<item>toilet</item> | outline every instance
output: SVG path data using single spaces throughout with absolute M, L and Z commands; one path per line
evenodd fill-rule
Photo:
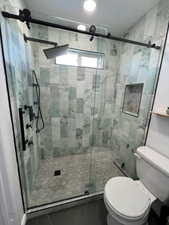
M 108 225 L 146 225 L 150 209 L 152 204 L 157 198 L 162 202 L 167 203 L 169 199 L 169 158 L 166 157 L 146 146 L 138 148 L 135 154 L 136 158 L 136 169 L 139 180 L 134 180 L 128 177 L 116 177 L 112 178 L 106 183 L 104 191 L 104 200 L 106 207 L 108 211 L 107 222 Z

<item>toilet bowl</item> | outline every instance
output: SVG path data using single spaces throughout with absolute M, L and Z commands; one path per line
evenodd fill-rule
M 150 209 L 152 204 L 158 197 L 162 202 L 166 202 L 169 198 L 169 188 L 165 188 L 169 186 L 169 158 L 166 157 L 148 147 L 144 146 L 137 149 L 136 156 L 136 165 L 137 175 L 140 180 L 134 180 L 128 177 L 116 177 L 112 178 L 106 183 L 104 191 L 104 200 L 106 207 L 108 211 L 107 222 L 108 225 L 146 225 Z
M 110 179 L 105 186 L 104 195 L 104 201 L 107 209 L 109 213 L 107 219 L 107 221 L 108 225 L 141 225 L 146 224 L 150 208 L 152 203 L 156 198 L 156 197 L 149 192 L 141 183 L 140 181 L 135 181 L 130 178 L 126 177 L 117 177 Z

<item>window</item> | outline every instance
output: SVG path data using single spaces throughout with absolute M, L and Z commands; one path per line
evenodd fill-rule
M 69 52 L 65 55 L 61 55 L 63 56 L 56 57 L 56 63 L 58 64 L 65 65 L 78 66 L 78 55 L 73 53 L 69 53 Z
M 83 67 L 99 69 L 103 69 L 104 67 L 104 55 L 103 53 L 93 52 L 81 50 L 73 49 L 69 49 L 67 54 L 60 56 L 56 57 L 56 64 L 71 66 Z

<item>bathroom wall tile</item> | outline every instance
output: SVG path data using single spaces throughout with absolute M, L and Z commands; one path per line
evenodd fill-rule
M 47 86 L 49 82 L 49 70 L 50 69 L 46 68 L 41 67 L 40 70 L 40 84 L 43 86 Z
M 85 68 L 82 68 L 78 67 L 77 72 L 77 79 L 78 81 L 82 81 L 85 80 Z
M 60 133 L 61 135 L 60 125 L 61 121 L 60 123 L 60 117 L 56 118 L 56 117 L 52 118 L 51 119 L 52 133 L 52 145 L 55 146 L 56 146 L 56 143 L 60 140 L 61 136 Z
M 52 152 L 52 145 L 51 147 L 52 136 L 51 123 L 45 123 L 45 127 L 44 130 L 41 131 L 40 140 L 40 147 L 44 150 L 42 150 L 44 154 L 44 156 L 45 158 L 50 156 Z
M 60 76 L 59 80 L 59 84 L 62 85 L 66 85 L 67 87 L 68 83 L 68 79 L 69 80 L 68 76 L 69 72 L 69 68 L 67 66 L 59 65 L 59 78 Z
M 45 122 L 49 123 L 47 122 L 50 122 L 51 108 L 52 102 L 50 98 L 51 94 L 50 89 L 50 87 L 46 86 L 48 87 L 41 87 L 41 104 L 42 114 L 45 121 Z M 36 102 L 37 100 L 37 95 L 35 100 Z
M 60 93 L 59 86 L 51 86 L 51 107 L 52 105 L 51 110 L 51 116 L 54 117 L 60 117 Z
M 83 113 L 84 111 L 84 100 L 81 98 L 77 98 L 77 113 Z
M 69 87 L 69 99 L 71 100 L 76 99 L 76 87 Z
M 76 137 L 77 139 L 81 139 L 83 135 L 83 130 L 79 128 L 77 128 L 76 131 Z
M 108 131 L 103 131 L 103 135 L 102 140 L 103 144 L 108 144 L 109 140 L 110 140 L 110 136 Z
M 59 84 L 59 68 L 57 66 L 53 65 L 52 65 L 50 69 L 50 84 Z
M 68 116 L 69 106 L 69 104 L 68 93 L 69 95 L 68 90 L 67 88 L 61 88 L 60 90 L 61 96 L 60 107 L 60 111 L 61 115 L 66 116 Z
M 71 118 L 75 118 L 76 117 L 76 113 L 77 103 L 75 98 L 74 100 L 70 100 L 69 102 L 69 106 L 68 104 L 69 108 L 68 109 L 69 113 L 69 117 Z
M 60 134 L 61 138 L 68 137 L 68 118 L 66 117 L 61 117 L 60 122 Z

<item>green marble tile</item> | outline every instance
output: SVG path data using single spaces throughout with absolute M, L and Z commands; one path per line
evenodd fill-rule
M 70 87 L 69 90 L 69 98 L 70 100 L 75 99 L 77 94 L 75 93 L 77 92 L 76 87 Z
M 84 100 L 82 98 L 78 98 L 77 101 L 77 113 L 83 113 L 84 111 Z
M 85 79 L 85 68 L 80 68 L 80 66 L 77 70 L 77 81 L 84 81 Z
M 40 136 L 40 144 L 42 152 L 41 151 L 42 157 L 46 158 L 50 156 L 51 156 L 52 152 L 52 145 L 51 147 L 52 139 L 52 130 L 51 125 L 52 124 L 48 123 L 49 124 L 45 123 L 45 127 L 44 130 L 41 131 Z M 43 147 L 44 151 L 42 149 Z
M 76 131 L 76 136 L 77 140 L 78 138 L 82 138 L 83 134 L 83 130 L 79 128 L 77 128 Z
M 60 103 L 61 105 L 60 100 L 60 93 L 59 88 L 58 86 L 54 86 L 52 87 L 51 88 L 51 116 L 54 117 L 60 117 Z
M 49 68 L 45 68 L 41 67 L 40 70 L 40 82 L 41 86 L 47 86 L 49 82 L 50 71 Z
M 108 144 L 108 142 L 110 139 L 110 135 L 108 131 L 103 131 L 103 135 L 102 140 L 103 144 Z
M 68 118 L 66 117 L 61 117 L 60 122 L 60 134 L 61 138 L 68 137 Z
M 54 147 L 53 150 L 53 157 L 57 157 L 62 156 L 63 152 L 62 149 L 61 149 L 58 147 Z
M 90 145 L 90 146 L 94 146 L 96 143 L 96 136 L 97 135 L 94 134 L 90 135 L 89 141 Z

